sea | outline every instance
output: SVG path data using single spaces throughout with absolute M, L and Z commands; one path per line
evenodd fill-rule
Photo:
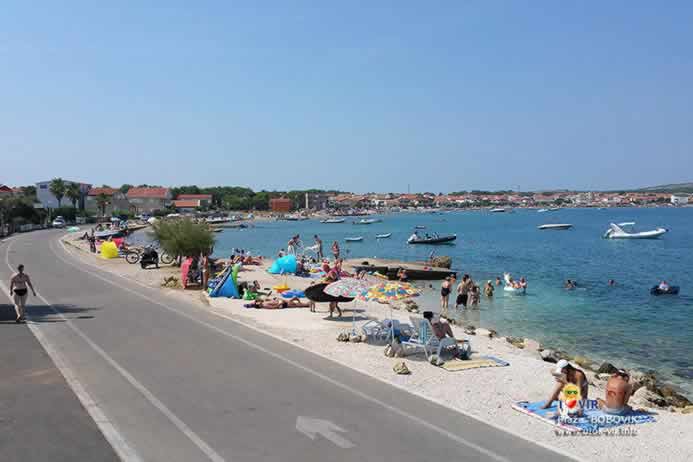
M 526 296 L 512 295 L 497 289 L 494 298 L 483 297 L 478 309 L 459 312 L 458 316 L 479 326 L 496 329 L 500 334 L 533 338 L 546 346 L 589 358 L 596 362 L 609 361 L 617 366 L 653 370 L 689 395 L 693 396 L 693 208 L 632 208 L 582 209 L 569 208 L 545 213 L 523 208 L 501 214 L 484 211 L 456 211 L 437 213 L 401 213 L 378 216 L 383 222 L 367 225 L 353 224 L 358 218 L 348 218 L 344 224 L 322 224 L 318 220 L 258 222 L 247 229 L 228 229 L 216 236 L 215 256 L 230 256 L 234 248 L 250 250 L 253 254 L 274 257 L 293 234 L 299 234 L 305 246 L 312 246 L 315 233 L 322 238 L 326 255 L 333 241 L 339 241 L 344 258 L 384 258 L 421 262 L 433 254 L 450 256 L 459 277 L 466 272 L 480 285 L 507 272 L 518 278 L 523 276 L 529 281 Z M 602 237 L 611 222 L 636 222 L 637 230 L 649 230 L 661 226 L 671 231 L 655 240 L 607 240 Z M 422 233 L 457 234 L 455 245 L 430 246 L 408 245 L 406 241 L 416 226 L 426 226 Z M 436 311 L 439 305 L 440 281 L 417 282 L 424 289 L 418 304 Z M 649 289 L 663 280 L 680 287 L 680 295 L 652 296 Z M 538 230 L 537 226 L 548 223 L 570 223 L 574 228 L 567 230 Z M 577 290 L 565 290 L 564 283 L 568 278 L 578 282 Z M 361 237 L 363 242 L 347 243 L 345 237 Z M 376 234 L 393 233 L 389 239 L 376 239 Z M 617 281 L 615 286 L 608 286 L 609 278 Z

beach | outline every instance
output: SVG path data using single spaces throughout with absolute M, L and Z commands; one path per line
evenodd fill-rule
M 693 416 L 654 408 L 656 422 L 633 426 L 638 436 L 615 438 L 557 437 L 549 425 L 511 409 L 511 404 L 523 400 L 533 401 L 545 399 L 554 385 L 550 372 L 554 365 L 542 360 L 538 351 L 538 343 L 525 340 L 522 348 L 512 345 L 501 335 L 490 339 L 489 331 L 479 328 L 474 335 L 466 335 L 461 326 L 452 326 L 456 337 L 469 339 L 476 355 L 491 355 L 508 362 L 510 366 L 452 372 L 430 365 L 421 354 L 409 356 L 404 359 L 412 375 L 396 375 L 391 368 L 401 359 L 383 356 L 383 346 L 335 341 L 338 335 L 351 329 L 352 309 L 356 312 L 358 326 L 367 320 L 390 318 L 390 307 L 371 302 L 357 302 L 343 305 L 344 317 L 328 319 L 326 305 L 318 304 L 318 313 L 312 313 L 306 308 L 263 310 L 244 308 L 245 301 L 207 297 L 203 292 L 160 288 L 163 277 L 179 275 L 179 268 L 164 267 L 160 270 L 141 270 L 138 265 L 129 265 L 121 259 L 104 260 L 88 252 L 83 242 L 74 240 L 77 236 L 66 236 L 69 244 L 66 248 L 85 265 L 96 266 L 117 275 L 160 290 L 166 296 L 186 299 L 200 308 L 241 323 L 300 347 L 325 358 L 469 415 L 535 442 L 554 448 L 578 458 L 590 460 L 689 460 L 693 451 L 693 440 L 688 437 L 693 429 Z M 293 289 L 304 289 L 312 279 L 267 274 L 266 267 L 248 266 L 238 276 L 243 281 L 257 280 L 263 288 L 285 283 Z M 591 384 L 590 397 L 604 396 L 604 382 L 587 370 Z M 393 316 L 405 323 L 413 313 L 395 309 Z M 420 312 L 429 307 L 423 299 L 419 303 Z

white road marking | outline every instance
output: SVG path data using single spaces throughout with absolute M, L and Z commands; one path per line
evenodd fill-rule
M 56 252 L 51 244 L 51 250 L 58 259 L 82 272 L 135 295 L 167 310 L 177 314 L 245 345 L 321 379 L 340 389 L 353 394 L 363 399 L 379 406 L 410 421 L 446 437 L 460 444 L 476 451 L 494 460 L 501 462 L 510 462 L 507 458 L 491 450 L 476 444 L 445 429 L 387 403 L 366 393 L 353 389 L 330 377 L 253 342 L 224 330 L 217 326 L 201 320 L 189 314 L 173 308 L 155 299 L 124 286 L 118 285 L 107 278 L 93 272 L 88 272 L 74 263 L 67 260 Z M 99 267 L 79 258 L 85 264 L 101 272 L 105 271 Z M 60 240 L 60 244 L 67 253 L 72 254 Z M 151 291 L 151 287 L 138 283 Z
M 347 431 L 332 422 L 327 420 L 298 416 L 296 422 L 296 429 L 307 436 L 314 441 L 319 434 L 340 448 L 347 449 L 355 447 L 353 443 L 340 435 L 337 432 L 345 433 Z
M 103 359 L 117 371 L 126 381 L 143 395 L 150 403 L 170 420 L 176 428 L 184 434 L 213 462 L 225 462 L 225 459 L 222 457 L 203 440 L 169 409 L 151 392 L 123 367 L 94 342 L 67 318 L 61 313 L 56 310 L 48 300 L 43 297 L 41 293 L 37 290 L 37 296 Z M 9 261 L 9 251 L 14 240 L 6 247 L 5 256 L 5 261 L 9 269 L 12 271 L 12 267 Z M 109 422 L 101 410 L 101 418 L 98 420 L 94 417 L 95 422 L 104 421 Z M 122 459 L 128 461 L 141 461 L 139 457 L 136 459 Z M 32 326 L 32 332 L 40 328 Z M 125 444 L 124 440 L 121 435 L 120 440 Z M 90 409 L 85 403 L 85 408 Z M 51 348 L 54 352 L 56 348 Z M 62 261 L 72 264 L 64 260 Z M 8 293 L 8 289 L 4 292 Z M 116 428 L 111 424 L 112 428 Z

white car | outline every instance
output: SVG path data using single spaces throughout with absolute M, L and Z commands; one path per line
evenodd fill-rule
M 61 216 L 57 216 L 52 223 L 52 226 L 55 228 L 61 228 L 65 227 L 65 223 L 66 225 L 64 218 Z

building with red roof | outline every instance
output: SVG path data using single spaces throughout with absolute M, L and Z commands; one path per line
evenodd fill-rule
M 171 205 L 171 193 L 169 188 L 159 187 L 134 187 L 129 189 L 126 195 L 127 199 L 134 209 L 136 213 L 140 214 L 145 213 L 152 213 L 156 211 L 164 210 L 167 206 Z

